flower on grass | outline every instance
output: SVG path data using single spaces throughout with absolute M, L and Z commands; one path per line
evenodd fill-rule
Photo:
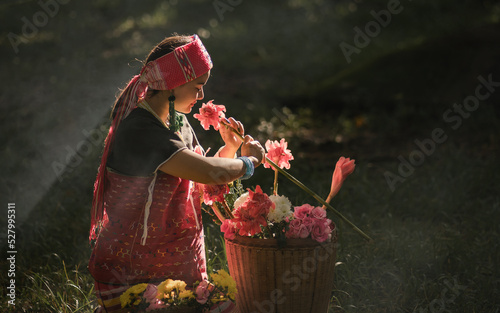
M 152 284 L 148 284 L 144 292 L 143 296 L 149 304 L 150 303 L 157 302 L 154 300 L 157 300 L 158 290 L 156 285 Z
M 146 289 L 147 285 L 148 284 L 144 283 L 142 284 L 138 284 L 133 286 L 128 289 L 121 295 L 120 296 L 120 301 L 122 308 L 127 306 L 130 305 L 136 305 L 140 303 L 141 299 L 140 294 Z
M 201 304 L 205 304 L 207 302 L 208 298 L 210 295 L 209 285 L 208 281 L 202 281 L 196 288 L 195 292 L 196 296 L 196 301 Z
M 184 290 L 179 293 L 179 298 L 182 299 L 195 299 L 194 293 L 190 290 Z
M 208 312 L 207 310 L 211 305 L 222 301 L 235 300 L 235 294 L 237 293 L 236 284 L 232 277 L 224 270 L 220 270 L 216 273 L 209 276 L 213 283 L 205 280 L 194 284 L 192 288 L 188 288 L 185 282 L 181 280 L 177 280 L 167 279 L 158 285 L 144 283 L 135 285 L 126 290 L 120 297 L 122 308 L 130 308 L 130 312 L 147 312 L 160 310 L 161 312 L 173 310 L 172 312 L 177 312 L 176 308 L 193 308 L 198 312 Z
M 237 292 L 236 283 L 232 277 L 224 270 L 220 270 L 216 273 L 213 273 L 210 277 L 216 287 L 225 291 L 227 291 L 227 295 L 231 300 L 235 300 L 235 296 Z M 222 298 L 218 300 L 226 301 L 224 300 L 226 299 Z
M 268 158 L 276 164 L 281 168 L 289 169 L 290 167 L 289 161 L 295 159 L 288 148 L 287 150 L 287 143 L 283 137 L 279 142 L 275 141 L 267 140 L 265 145 L 267 152 L 266 157 Z M 272 166 L 267 162 L 265 162 L 264 167 L 269 168 Z
M 194 114 L 193 117 L 199 120 L 202 126 L 206 130 L 208 130 L 210 126 L 213 126 L 215 130 L 219 130 L 220 126 L 220 119 L 225 117 L 225 113 L 226 109 L 224 105 L 217 105 L 213 103 L 213 100 L 211 100 L 206 103 L 203 103 L 201 108 L 199 110 L 199 114 Z

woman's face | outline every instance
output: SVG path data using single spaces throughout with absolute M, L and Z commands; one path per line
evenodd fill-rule
M 187 114 L 191 112 L 192 109 L 198 100 L 202 100 L 204 98 L 204 94 L 203 87 L 207 82 L 210 75 L 210 71 L 188 83 L 182 85 L 173 89 L 173 93 L 175 97 L 175 107 L 176 111 Z

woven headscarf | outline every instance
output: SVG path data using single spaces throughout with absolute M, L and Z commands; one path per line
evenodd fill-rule
M 89 240 L 96 239 L 98 231 L 98 227 L 108 219 L 105 210 L 103 201 L 107 159 L 117 129 L 122 120 L 134 109 L 139 101 L 145 97 L 148 87 L 157 90 L 171 90 L 195 79 L 208 72 L 213 66 L 210 56 L 197 35 L 192 35 L 192 41 L 182 46 L 176 48 L 171 52 L 153 61 L 148 62 L 141 70 L 140 74 L 133 77 L 124 90 L 120 98 L 117 102 L 113 114 L 113 119 L 105 143 L 103 154 L 94 186 L 94 194 L 91 213 L 91 227 Z

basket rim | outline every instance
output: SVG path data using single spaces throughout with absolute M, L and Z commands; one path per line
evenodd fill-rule
M 304 249 L 304 250 L 313 249 L 317 247 L 323 246 L 336 245 L 337 243 L 336 236 L 332 236 L 332 240 L 329 242 L 319 242 L 311 238 L 286 238 L 286 245 L 281 248 L 278 244 L 278 240 L 273 238 L 265 239 L 248 237 L 244 236 L 237 235 L 234 239 L 225 238 L 225 242 L 234 245 L 245 246 L 249 246 L 256 247 L 264 249 L 295 250 Z

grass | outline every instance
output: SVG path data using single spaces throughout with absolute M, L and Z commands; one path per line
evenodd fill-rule
M 498 90 L 454 131 L 442 119 L 443 112 L 475 91 L 477 76 L 492 73 L 495 81 L 499 79 L 498 6 L 494 1 L 436 1 L 402 2 L 405 9 L 348 65 L 337 46 L 343 41 L 352 42 L 353 27 L 365 25 L 371 19 L 370 10 L 383 10 L 388 1 L 361 2 L 357 1 L 317 2 L 297 0 L 280 3 L 246 2 L 225 13 L 223 22 L 213 8 L 212 1 L 145 1 L 141 3 L 97 0 L 85 2 L 70 2 L 15 54 L 6 37 L 9 31 L 20 33 L 23 15 L 29 17 L 41 9 L 36 1 L 10 1 L 0 5 L 2 69 L 0 77 L 5 89 L 0 96 L 2 143 L 0 198 L 16 202 L 18 214 L 16 229 L 16 308 L 7 308 L 7 289 L 0 291 L 0 311 L 25 312 L 92 312 L 96 304 L 93 294 L 93 281 L 86 269 L 90 251 L 87 240 L 92 189 L 102 145 L 92 143 L 90 151 L 57 179 L 51 165 L 54 160 L 65 164 L 67 146 L 75 150 L 85 139 L 81 131 L 106 126 L 105 117 L 118 87 L 138 71 L 138 63 L 131 60 L 144 56 L 152 45 L 170 32 L 211 34 L 204 39 L 216 65 L 207 88 L 207 98 L 227 105 L 230 114 L 243 121 L 248 132 L 260 140 L 286 138 L 296 158 L 289 172 L 319 194 L 326 196 L 334 163 L 342 154 L 357 159 L 357 169 L 331 204 L 376 240 L 369 244 L 339 221 L 339 249 L 331 312 L 500 312 L 499 234 L 500 203 L 498 175 L 499 135 Z M 414 140 L 428 138 L 435 127 L 442 127 L 450 137 L 392 191 L 383 175 L 388 171 L 398 175 L 399 156 L 407 159 L 416 148 Z M 226 268 L 223 240 L 218 229 L 206 215 L 204 219 L 209 269 Z M 281 177 L 279 190 L 296 204 L 315 202 Z M 273 173 L 260 167 L 246 186 L 260 184 L 268 192 L 272 185 Z M 203 145 L 215 148 L 220 143 L 213 132 L 204 132 L 193 122 Z M 0 281 L 8 282 L 6 261 L 1 261 Z M 0 223 L 6 226 L 6 216 L 0 216 Z

